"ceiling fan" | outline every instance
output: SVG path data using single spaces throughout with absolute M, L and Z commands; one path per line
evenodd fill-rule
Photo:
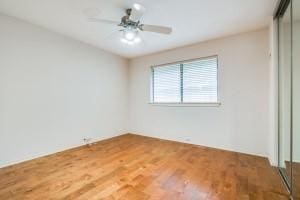
M 138 36 L 139 32 L 142 31 L 152 32 L 156 33 L 165 34 L 171 34 L 173 28 L 162 26 L 143 24 L 140 21 L 141 17 L 142 17 L 146 10 L 142 5 L 138 4 L 133 4 L 133 8 L 126 9 L 126 15 L 122 17 L 120 22 L 115 21 L 111 20 L 95 18 L 89 18 L 90 21 L 97 22 L 107 23 L 123 27 L 124 29 L 120 30 L 123 32 L 123 37 L 121 41 L 128 44 L 132 44 L 140 42 L 141 40 Z

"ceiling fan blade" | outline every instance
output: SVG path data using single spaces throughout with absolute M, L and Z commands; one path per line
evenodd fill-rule
M 141 30 L 144 31 L 159 33 L 164 34 L 171 34 L 172 32 L 172 28 L 168 27 L 160 26 L 152 25 L 142 24 L 141 26 Z
M 141 6 L 143 5 L 138 4 L 134 4 L 131 10 L 131 14 L 130 14 L 129 18 L 131 21 L 138 22 L 141 18 L 145 12 L 146 11 L 145 7 Z
M 96 17 L 100 14 L 101 14 L 101 10 L 97 8 L 86 8 L 83 10 L 83 14 L 87 17 L 91 18 Z
M 121 23 L 113 20 L 104 19 L 94 18 L 89 18 L 87 19 L 91 22 L 97 22 L 111 24 L 115 25 L 119 25 Z

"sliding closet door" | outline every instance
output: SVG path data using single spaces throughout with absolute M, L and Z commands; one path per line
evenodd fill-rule
M 291 189 L 291 180 L 292 174 L 291 165 L 291 151 L 292 118 L 292 23 L 291 16 L 292 10 L 291 1 L 284 8 L 284 12 L 280 15 L 278 20 L 279 35 L 278 39 L 279 51 L 279 97 L 278 102 L 279 100 L 279 121 L 278 125 L 279 133 L 279 165 L 280 171 L 284 178 L 287 184 Z
M 292 153 L 293 161 L 292 166 L 293 166 L 292 170 L 293 190 L 293 196 L 300 199 L 300 0 L 293 0 L 293 11 L 292 9 L 293 17 L 293 41 L 292 43 L 293 47 L 292 69 L 292 106 L 293 116 L 292 115 L 293 132 L 292 130 L 293 135 L 292 139 L 293 143 L 293 149 Z

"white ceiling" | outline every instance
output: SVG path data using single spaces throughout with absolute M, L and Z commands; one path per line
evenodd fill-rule
M 63 34 L 122 56 L 130 58 L 207 40 L 262 28 L 268 24 L 277 0 L 0 0 L 0 12 L 44 27 L 50 30 Z M 169 36 L 152 33 L 142 32 L 140 35 L 144 42 L 133 45 L 124 44 L 120 42 L 121 33 L 119 31 L 120 27 L 101 23 L 87 22 L 87 17 L 84 13 L 95 10 L 99 13 L 98 17 L 102 18 L 111 19 L 119 21 L 121 17 L 125 14 L 125 9 L 130 7 L 134 3 L 139 3 L 145 6 L 147 10 L 141 21 L 145 23 L 157 25 L 164 25 L 173 27 L 173 33 Z

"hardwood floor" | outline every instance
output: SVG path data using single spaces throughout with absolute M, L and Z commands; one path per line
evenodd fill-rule
M 286 174 L 289 179 L 289 180 L 293 180 L 293 195 L 295 200 L 300 200 L 300 163 L 294 161 L 292 165 L 292 179 L 291 176 L 291 169 L 290 171 L 291 166 L 291 162 L 287 161 L 285 161 L 286 165 L 286 169 L 283 170 Z
M 0 169 L 0 200 L 15 199 L 37 199 L 41 200 L 50 199 L 82 199 L 86 200 L 99 199 L 111 200 L 116 199 L 141 200 L 146 199 L 152 200 L 156 199 L 173 200 L 179 199 L 186 200 L 237 200 L 262 199 L 269 200 L 288 199 L 287 193 L 275 168 L 271 167 L 265 158 L 193 145 L 128 134 L 103 141 L 89 147 L 85 146 L 69 150 L 8 167 Z
M 293 162 L 293 186 L 294 196 L 298 199 L 300 199 L 300 163 L 298 162 Z

